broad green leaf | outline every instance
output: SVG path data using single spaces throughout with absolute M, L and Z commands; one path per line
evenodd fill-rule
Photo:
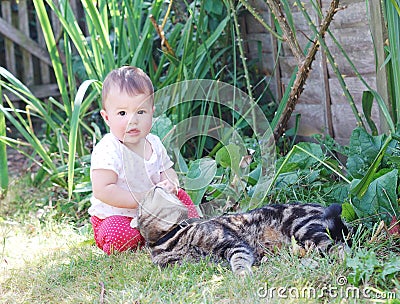
M 202 189 L 209 186 L 214 178 L 217 171 L 217 167 L 216 163 L 213 159 L 209 158 L 202 158 L 194 161 L 190 164 L 189 169 L 184 179 L 184 183 L 183 188 L 190 190 L 197 190 Z
M 380 150 L 382 145 L 383 135 L 379 136 L 373 136 L 369 134 L 362 128 L 356 128 L 352 133 L 350 138 L 349 149 L 349 153 L 348 157 L 347 164 L 348 173 L 354 178 L 360 178 L 364 177 L 370 166 L 374 161 Z
M 223 3 L 222 1 L 206 0 L 204 1 L 205 5 L 205 8 L 208 12 L 213 13 L 218 15 L 222 14 L 223 8 L 224 8 Z
M 363 197 L 360 199 L 356 197 L 352 198 L 352 202 L 355 211 L 358 217 L 363 218 L 373 216 L 375 215 L 384 220 L 387 224 L 390 223 L 391 218 L 399 209 L 397 199 L 397 190 L 398 170 L 394 169 L 387 173 L 378 177 L 370 183 Z M 357 180 L 353 181 L 357 183 Z
M 169 145 L 164 142 L 166 139 L 168 144 L 168 139 L 166 137 L 171 130 L 173 129 L 173 125 L 171 119 L 164 114 L 155 119 L 152 126 L 151 133 L 152 133 L 158 136 L 163 142 L 167 149 Z
M 376 175 L 376 172 L 381 165 L 384 156 L 388 147 L 392 140 L 392 136 L 390 134 L 388 137 L 383 144 L 383 145 L 373 161 L 367 171 L 364 175 L 359 183 L 355 185 L 354 184 L 353 182 L 351 189 L 351 193 L 355 195 L 360 198 L 362 197 L 367 189 L 367 188 L 374 178 L 376 178 L 383 174 L 380 174 Z M 389 169 L 383 169 L 380 171 L 384 171 Z
M 262 168 L 261 164 L 258 164 L 256 168 L 249 173 L 249 174 L 244 176 L 245 179 L 249 184 L 253 186 L 257 184 L 257 183 L 260 178 L 262 172 Z

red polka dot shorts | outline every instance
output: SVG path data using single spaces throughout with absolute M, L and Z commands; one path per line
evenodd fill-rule
M 130 225 L 132 218 L 130 217 L 116 215 L 103 219 L 93 216 L 90 218 L 93 228 L 95 241 L 97 246 L 109 255 L 114 253 L 115 251 L 122 252 L 129 249 L 134 250 L 144 245 L 145 241 L 138 229 L 130 227 Z M 195 206 L 190 197 L 183 189 L 179 189 L 177 196 L 188 209 L 189 218 L 198 218 L 199 216 Z

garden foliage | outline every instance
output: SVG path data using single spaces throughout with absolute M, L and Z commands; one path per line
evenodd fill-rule
M 82 29 L 67 0 L 34 0 L 35 10 L 44 34 L 61 98 L 53 98 L 43 101 L 35 97 L 27 87 L 5 69 L 0 69 L 0 87 L 20 98 L 26 105 L 18 110 L 6 96 L 0 103 L 0 127 L 6 119 L 19 133 L 22 139 L 16 139 L 0 134 L 0 165 L 5 163 L 4 143 L 22 152 L 39 168 L 32 179 L 35 185 L 50 183 L 65 190 L 68 203 L 75 202 L 77 212 L 83 210 L 87 205 L 90 194 L 89 165 L 91 148 L 107 129 L 99 117 L 101 83 L 109 71 L 122 65 L 137 65 L 149 74 L 157 90 L 180 81 L 205 78 L 224 81 L 246 91 L 249 96 L 254 97 L 258 79 L 251 72 L 251 63 L 245 61 L 237 16 L 245 8 L 256 15 L 246 1 L 201 1 L 185 2 L 100 0 L 96 2 L 81 0 L 86 28 Z M 345 147 L 339 145 L 330 138 L 316 138 L 320 143 L 300 143 L 295 145 L 279 142 L 280 152 L 290 151 L 278 160 L 272 182 L 266 191 L 267 199 L 259 202 L 259 206 L 271 201 L 312 200 L 325 204 L 342 202 L 345 216 L 352 220 L 357 218 L 382 219 L 387 223 L 399 216 L 398 195 L 398 176 L 399 164 L 397 116 L 399 59 L 398 38 L 391 30 L 397 28 L 400 20 L 395 0 L 386 0 L 385 5 L 391 42 L 387 52 L 392 78 L 392 109 L 387 107 L 377 92 L 372 90 L 352 65 L 360 79 L 366 86 L 363 103 L 364 116 L 359 115 L 344 80 L 323 40 L 318 40 L 333 68 L 360 126 L 353 131 L 349 145 Z M 260 165 L 263 161 L 257 150 L 257 141 L 249 132 L 248 127 L 237 119 L 237 113 L 220 105 L 194 100 L 169 109 L 152 130 L 163 138 L 175 126 L 189 117 L 200 115 L 212 115 L 224 120 L 232 120 L 234 128 L 245 138 L 245 148 L 230 144 L 225 146 L 206 136 L 190 139 L 176 155 L 181 174 L 189 181 L 206 174 L 214 177 L 211 183 L 190 193 L 196 204 L 217 200 L 221 192 L 228 193 L 229 198 L 220 205 L 225 210 L 254 208 L 249 202 L 261 174 Z M 378 135 L 375 123 L 370 120 L 371 103 L 378 102 L 389 129 L 387 135 Z M 268 88 L 254 98 L 269 118 L 268 105 L 264 101 Z M 61 39 L 53 33 L 51 14 L 56 16 L 62 27 Z M 272 125 L 276 122 L 288 97 L 288 91 L 279 104 Z M 3 165 L 0 173 L 2 189 L 6 188 L 8 175 Z M 289 1 L 282 1 L 288 21 L 292 22 Z M 317 25 L 309 22 L 312 39 L 318 39 Z M 329 30 L 327 31 L 345 57 L 352 64 L 345 52 Z M 283 42 L 279 24 L 275 24 L 280 49 Z M 319 6 L 312 0 L 312 7 L 319 16 L 323 15 Z M 310 14 L 297 2 L 305 19 L 309 20 Z M 34 125 L 39 124 L 42 131 L 38 132 Z M 66 207 L 59 205 L 61 211 Z M 369 129 L 365 126 L 363 116 Z

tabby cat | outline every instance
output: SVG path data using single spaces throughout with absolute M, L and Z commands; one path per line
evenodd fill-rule
M 152 261 L 161 266 L 188 261 L 196 261 L 207 256 L 217 262 L 227 259 L 233 272 L 240 275 L 251 274 L 251 266 L 255 263 L 259 263 L 267 249 L 273 249 L 285 243 L 291 243 L 292 235 L 299 245 L 305 247 L 313 246 L 325 252 L 332 246 L 333 242 L 342 241 L 348 230 L 340 216 L 342 208 L 337 204 L 326 207 L 314 204 L 290 204 L 270 205 L 244 213 L 223 215 L 206 220 L 188 219 L 186 208 L 181 206 L 180 201 L 169 195 L 160 188 L 155 188 L 151 195 L 140 205 L 138 221 L 140 231 L 151 251 Z

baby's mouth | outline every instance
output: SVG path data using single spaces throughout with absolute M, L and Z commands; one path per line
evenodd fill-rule
M 140 132 L 140 130 L 136 128 L 132 129 L 131 129 L 126 132 L 130 135 L 138 135 Z

